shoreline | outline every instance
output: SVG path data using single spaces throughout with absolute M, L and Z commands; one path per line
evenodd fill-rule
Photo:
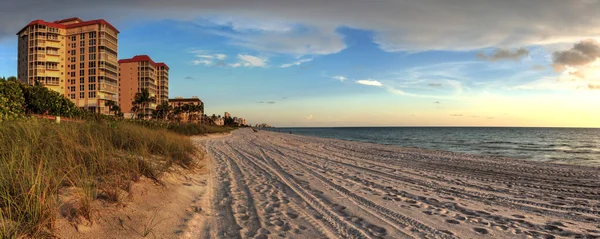
M 452 153 L 463 154 L 480 157 L 491 158 L 499 160 L 507 159 L 541 163 L 546 163 L 598 167 L 600 167 L 600 159 L 573 159 L 569 158 L 559 159 L 544 159 L 536 158 L 531 155 L 538 154 L 543 154 L 549 152 L 556 153 L 561 152 L 572 155 L 578 155 L 580 152 L 570 152 L 559 149 L 560 148 L 546 149 L 541 148 L 539 149 L 518 148 L 504 147 L 493 147 L 488 150 L 483 150 L 476 152 L 472 150 L 468 150 L 470 146 L 462 145 L 463 149 L 457 149 L 453 151 L 447 148 L 450 144 L 435 142 L 429 147 L 406 145 L 378 140 L 370 138 L 361 139 L 357 139 L 350 137 L 326 135 L 316 135 L 312 133 L 300 132 L 293 132 L 294 135 L 319 138 L 324 139 L 339 140 L 352 142 L 372 144 L 397 147 L 405 149 L 414 149 L 445 152 Z M 271 130 L 264 130 L 262 131 L 285 134 L 288 134 L 290 129 L 347 129 L 360 128 L 364 129 L 375 128 L 520 128 L 518 127 L 412 127 L 319 127 L 277 128 L 286 130 L 282 132 Z M 492 140 L 491 142 L 476 142 L 476 144 L 482 144 L 472 148 L 482 148 L 491 147 L 484 144 L 503 143 L 513 145 L 522 145 L 518 143 L 506 142 L 497 142 Z M 520 156 L 500 153 L 501 150 L 512 150 L 515 152 L 527 152 Z M 592 154 L 594 150 L 600 153 L 599 149 L 589 149 L 586 154 Z M 549 127 L 538 127 L 536 128 L 559 129 L 563 128 Z M 563 129 L 584 129 L 582 128 L 565 128 Z M 519 127 L 522 128 L 534 128 L 532 127 Z M 524 156 L 529 153 L 529 156 Z
M 451 152 L 382 145 L 264 131 L 254 132 L 243 129 L 233 132 L 232 136 L 205 140 L 206 149 L 213 161 L 211 169 L 216 187 L 210 197 L 211 207 L 220 213 L 205 219 L 203 234 L 210 237 L 233 236 L 303 238 L 311 237 L 346 238 L 374 237 L 391 238 L 429 237 L 434 238 L 494 238 L 576 236 L 600 236 L 600 228 L 595 227 L 600 221 L 600 176 L 596 167 L 543 163 L 506 158 L 502 160 Z

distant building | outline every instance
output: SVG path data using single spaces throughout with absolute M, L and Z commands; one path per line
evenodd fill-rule
M 231 118 L 231 116 L 229 112 L 225 112 L 224 114 L 224 118 Z
M 178 107 L 182 112 L 184 109 L 185 105 L 194 106 L 201 106 L 197 111 L 193 110 L 189 112 L 183 112 L 176 116 L 181 122 L 199 122 L 202 118 L 204 107 L 203 102 L 196 96 L 192 96 L 194 97 L 188 98 L 178 97 L 168 100 L 170 106 L 171 106 L 175 112 Z
M 216 118 L 214 121 L 215 125 L 222 126 L 224 125 L 224 118 L 220 117 Z
M 82 109 L 104 114 L 109 114 L 109 107 L 105 106 L 106 101 L 118 102 L 119 71 L 117 54 L 118 48 L 118 37 L 119 31 L 109 23 L 102 19 L 88 21 L 84 21 L 78 18 L 69 18 L 63 20 L 48 22 L 41 20 L 34 20 L 24 27 L 17 33 L 18 39 L 18 78 L 28 84 L 32 85 L 38 82 L 50 89 L 64 95 Z
M 144 89 L 148 90 L 150 97 L 154 98 L 154 101 L 149 104 L 140 112 L 144 112 L 145 115 L 151 115 L 152 111 L 156 109 L 156 106 L 164 102 L 168 101 L 168 75 L 169 67 L 164 63 L 155 63 L 148 55 L 137 55 L 129 59 L 122 59 L 118 61 L 121 72 L 119 77 L 120 81 L 119 88 L 119 105 L 123 113 L 127 116 L 131 116 L 134 112 L 132 112 L 133 103 L 136 93 L 140 92 Z

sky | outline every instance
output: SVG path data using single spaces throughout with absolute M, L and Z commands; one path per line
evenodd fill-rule
M 52 21 L 76 16 L 84 20 L 105 19 L 119 30 L 119 58 L 129 58 L 139 54 L 146 54 L 170 67 L 170 98 L 198 96 L 204 101 L 206 114 L 224 115 L 226 111 L 233 115 L 246 118 L 249 124 L 266 123 L 277 126 L 519 126 L 565 127 L 600 127 L 600 28 L 600 3 L 596 0 L 452 0 L 307 0 L 303 1 L 277 0 L 185 0 L 181 1 L 133 0 L 129 1 L 113 0 L 98 1 L 50 0 L 29 1 L 3 0 L 0 4 L 0 76 L 16 75 L 17 32 L 33 19 Z

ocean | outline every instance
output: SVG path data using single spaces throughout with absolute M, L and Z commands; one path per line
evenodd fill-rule
M 440 150 L 480 155 L 498 156 L 538 161 L 587 165 L 600 165 L 600 129 L 576 128 L 532 128 L 510 127 L 337 127 L 335 128 L 271 128 L 270 131 L 303 135 L 373 143 Z

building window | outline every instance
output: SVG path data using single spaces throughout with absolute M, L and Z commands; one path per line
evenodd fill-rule
M 96 69 L 89 69 L 88 71 L 88 75 L 96 75 Z
M 88 90 L 91 91 L 95 91 L 96 89 L 96 84 L 89 84 L 88 86 Z M 91 96 L 90 98 L 92 98 Z
M 71 36 L 71 41 L 76 41 L 77 40 L 76 35 L 72 35 L 74 36 Z
M 71 63 L 76 62 L 76 58 L 74 57 L 70 57 L 70 61 Z
M 89 60 L 96 60 L 96 54 L 89 54 Z
M 71 72 L 71 76 L 70 74 L 71 77 L 75 77 L 75 72 Z
M 85 69 L 85 65 L 84 62 L 80 62 L 80 64 L 79 68 L 83 69 L 84 67 Z
M 76 91 L 76 87 L 74 86 L 70 86 L 70 90 L 71 92 L 75 92 Z
M 84 76 L 85 72 L 85 70 L 84 69 L 80 69 L 79 76 Z
M 89 32 L 89 38 L 91 39 L 96 38 L 96 32 Z
M 76 43 L 72 43 L 71 46 L 71 48 L 76 48 L 76 46 L 77 48 Z M 75 40 L 74 39 L 74 41 L 75 41 Z
M 80 39 L 83 40 L 85 39 L 85 33 L 81 33 L 80 35 Z
M 83 48 L 80 48 L 80 54 L 85 54 L 85 47 L 81 47 Z
M 79 97 L 81 99 L 83 99 L 85 97 L 85 93 L 84 92 L 80 92 Z
M 85 61 L 85 55 L 80 55 L 80 61 Z
M 88 92 L 88 98 L 96 98 L 96 92 Z
M 80 84 L 84 84 L 84 77 L 80 77 Z
M 96 62 L 94 61 L 92 61 L 88 63 L 88 67 L 91 68 L 95 68 L 96 66 Z
M 76 50 L 72 50 L 70 51 L 71 55 L 76 55 Z
M 70 69 L 73 70 L 77 69 L 76 68 L 76 66 L 77 65 L 74 64 L 70 65 Z
M 95 46 L 91 46 L 90 48 L 89 46 L 89 53 L 95 53 L 96 51 L 96 47 Z
M 85 41 L 81 40 L 83 41 L 80 41 L 80 47 L 84 47 L 85 45 Z
M 80 86 L 80 91 L 84 91 L 84 86 L 82 83 Z
M 96 76 L 89 76 L 88 78 L 88 82 L 91 83 L 97 82 L 96 81 Z
M 90 41 L 89 39 L 89 45 L 94 46 L 96 45 L 96 40 L 95 39 L 91 39 Z
M 77 98 L 76 97 L 76 94 L 70 94 L 70 98 L 73 99 Z

